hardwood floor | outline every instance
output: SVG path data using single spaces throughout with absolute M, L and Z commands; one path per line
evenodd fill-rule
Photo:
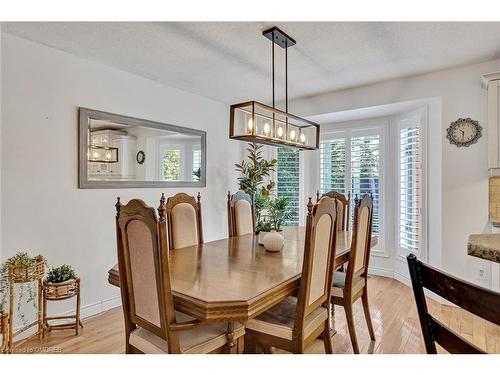
M 412 354 L 425 352 L 421 336 L 420 327 L 411 289 L 396 280 L 374 276 L 369 279 L 368 287 L 371 312 L 376 338 L 375 343 L 370 340 L 363 314 L 361 301 L 357 301 L 354 306 L 355 318 L 358 340 L 361 353 L 401 353 Z M 17 349 L 18 352 L 89 353 L 124 353 L 123 319 L 121 308 L 116 308 L 83 321 L 84 327 L 78 337 L 71 331 L 54 331 L 41 341 L 35 337 L 20 344 Z M 428 298 L 429 310 L 445 324 L 484 350 L 490 353 L 500 353 L 500 327 L 458 308 L 440 304 Z M 340 306 L 335 308 L 335 327 L 338 333 L 333 337 L 334 353 L 353 353 L 347 328 L 344 312 Z M 324 353 L 323 343 L 318 340 L 307 350 L 311 353 Z

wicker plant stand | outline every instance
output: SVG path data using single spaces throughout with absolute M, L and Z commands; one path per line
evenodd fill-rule
M 2 336 L 2 342 L 0 348 L 0 353 L 6 353 L 8 349 L 8 337 L 9 317 L 5 312 L 4 314 L 0 314 L 0 333 Z
M 60 283 L 51 283 L 43 282 L 43 328 L 42 337 L 44 337 L 46 332 L 50 332 L 52 330 L 71 329 L 75 329 L 75 334 L 79 335 L 79 327 L 84 328 L 80 320 L 80 279 L 76 278 Z M 76 310 L 74 315 L 70 315 L 53 317 L 47 317 L 47 301 L 59 301 L 68 299 L 76 296 Z M 74 322 L 54 325 L 50 325 L 48 321 L 55 320 L 60 320 L 62 319 L 74 319 Z
M 45 270 L 45 261 L 43 257 L 37 257 L 34 267 L 16 267 L 13 265 L 9 265 L 9 272 L 8 276 L 9 284 L 9 302 L 7 346 L 7 352 L 11 354 L 13 346 L 13 338 L 23 332 L 36 325 L 39 327 L 36 333 L 41 337 L 43 326 L 43 315 L 42 292 L 42 281 Z M 37 282 L 38 286 L 37 295 L 37 309 L 38 307 L 37 321 L 31 323 L 15 332 L 13 331 L 14 301 L 14 290 L 15 284 L 28 283 L 30 282 Z

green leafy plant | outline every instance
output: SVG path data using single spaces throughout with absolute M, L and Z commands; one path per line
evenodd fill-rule
M 7 297 L 10 293 L 9 276 L 9 269 L 12 268 L 15 270 L 30 270 L 30 273 L 34 273 L 38 262 L 43 261 L 47 265 L 45 258 L 41 255 L 39 255 L 32 257 L 26 252 L 19 252 L 7 259 L 0 267 L 0 313 L 5 312 L 7 303 Z M 24 314 L 21 309 L 22 304 L 25 297 L 25 288 L 27 292 L 27 297 L 25 303 L 33 303 L 33 307 L 37 307 L 35 297 L 36 295 L 34 286 L 32 282 L 25 283 L 17 283 L 14 285 L 18 285 L 17 312 L 19 318 L 24 325 L 26 325 L 27 321 Z
M 267 219 L 263 218 L 257 223 L 256 230 L 257 233 L 262 232 L 270 232 L 273 228 L 271 221 Z
M 265 178 L 270 178 L 270 172 L 274 171 L 277 161 L 276 159 L 266 160 L 262 157 L 262 145 L 258 145 L 254 143 L 248 143 L 247 151 L 248 153 L 248 161 L 244 160 L 235 164 L 236 170 L 242 174 L 242 176 L 238 178 L 240 190 L 241 190 L 250 195 L 254 200 L 258 192 L 262 196 L 269 196 L 271 189 L 275 186 L 275 182 L 271 180 L 268 180 L 266 185 Z
M 195 181 L 200 181 L 201 179 L 201 167 L 199 167 L 199 168 L 192 172 L 194 182 Z
M 64 264 L 62 266 L 56 267 L 51 268 L 48 272 L 45 281 L 48 283 L 59 283 L 67 281 L 71 279 L 76 279 L 77 276 L 75 270 L 70 265 Z
M 289 202 L 287 198 L 278 198 L 270 200 L 268 206 L 268 216 L 272 226 L 272 229 L 279 231 L 281 230 L 281 227 L 287 218 L 288 214 L 286 211 Z

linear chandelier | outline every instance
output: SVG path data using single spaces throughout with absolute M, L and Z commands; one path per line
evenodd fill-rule
M 273 27 L 262 32 L 272 43 L 272 106 L 255 101 L 249 101 L 230 105 L 230 115 L 229 138 L 249 142 L 288 147 L 304 150 L 314 150 L 319 148 L 320 125 L 316 123 L 292 114 L 288 113 L 288 48 L 296 44 L 296 41 L 277 27 Z M 275 44 L 285 49 L 285 111 L 280 110 L 275 107 Z

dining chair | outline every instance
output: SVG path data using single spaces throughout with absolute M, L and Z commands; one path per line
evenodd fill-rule
M 359 348 L 355 328 L 353 311 L 352 306 L 361 297 L 365 317 L 369 333 L 371 340 L 375 340 L 375 337 L 370 314 L 367 289 L 368 269 L 370 255 L 372 222 L 373 210 L 373 200 L 371 196 L 367 194 L 357 201 L 355 208 L 351 247 L 347 268 L 346 272 L 336 271 L 334 273 L 331 300 L 332 304 L 343 306 L 345 311 L 348 328 L 354 353 L 359 354 Z
M 495 324 L 500 326 L 500 293 L 480 287 L 455 277 L 423 263 L 413 254 L 408 254 L 407 259 L 410 276 L 425 346 L 427 354 L 437 354 L 435 342 L 451 354 L 480 354 L 485 352 L 472 343 L 460 336 L 433 317 L 428 311 L 424 292 L 424 288 L 438 295 L 457 306 Z
M 153 354 L 170 353 L 206 353 L 222 350 L 226 352 L 241 352 L 243 347 L 244 326 L 238 324 L 228 333 L 228 323 L 206 324 L 176 310 L 170 282 L 169 260 L 164 197 L 162 197 L 158 210 L 159 220 L 153 207 L 148 207 L 142 200 L 134 199 L 122 206 L 119 197 L 116 206 L 116 226 L 118 259 L 122 305 L 125 323 L 125 345 L 126 353 L 149 353 Z
M 331 319 L 329 297 L 331 290 L 333 269 L 335 257 L 336 225 L 336 200 L 324 196 L 315 206 L 309 197 L 303 262 L 300 286 L 297 297 L 289 296 L 273 307 L 246 323 L 245 347 L 248 345 L 249 352 L 256 352 L 258 347 L 270 354 L 272 347 L 295 353 L 303 353 L 307 345 L 322 335 L 326 353 L 333 353 L 333 348 L 330 333 L 330 325 Z
M 228 229 L 229 237 L 238 236 L 246 234 L 255 233 L 255 212 L 251 196 L 242 191 L 238 191 L 232 195 L 228 191 L 227 200 L 228 222 Z
M 170 249 L 176 249 L 196 245 L 203 242 L 203 235 L 201 213 L 201 196 L 199 192 L 196 198 L 185 193 L 180 192 L 167 199 L 166 209 L 168 228 L 168 240 Z
M 316 194 L 316 200 L 319 201 L 320 197 L 327 196 L 334 198 L 337 202 L 337 208 L 338 218 L 337 220 L 339 224 L 337 226 L 338 230 L 347 231 L 349 230 L 350 214 L 350 193 L 349 191 L 347 197 L 343 194 L 332 190 L 320 196 L 319 190 Z

